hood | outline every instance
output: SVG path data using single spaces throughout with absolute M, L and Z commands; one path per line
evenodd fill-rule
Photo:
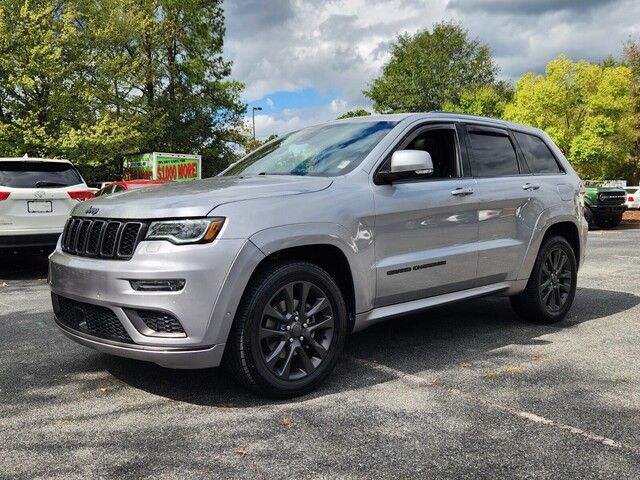
M 332 179 L 319 177 L 283 176 L 267 176 L 229 177 L 215 177 L 197 181 L 179 182 L 154 187 L 150 187 L 103 196 L 80 203 L 72 211 L 72 215 L 111 218 L 141 219 L 160 218 L 203 217 L 218 206 L 227 203 L 259 198 L 287 196 L 313 192 L 325 189 L 331 185 Z

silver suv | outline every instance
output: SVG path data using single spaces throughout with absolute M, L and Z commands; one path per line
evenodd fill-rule
M 574 299 L 578 268 L 584 257 L 587 226 L 582 214 L 581 182 L 561 152 L 543 131 L 492 119 L 434 112 L 422 114 L 383 115 L 344 120 L 307 128 L 276 139 L 231 166 L 216 178 L 120 193 L 85 202 L 74 209 L 55 252 L 50 256 L 50 283 L 57 324 L 67 336 L 81 344 L 115 355 L 150 361 L 170 368 L 206 368 L 224 364 L 239 382 L 268 396 L 289 397 L 311 391 L 334 369 L 347 335 L 384 319 L 456 301 L 493 294 L 508 295 L 517 314 L 533 322 L 554 323 L 565 317 Z

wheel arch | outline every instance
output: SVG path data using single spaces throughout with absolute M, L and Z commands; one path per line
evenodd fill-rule
M 343 295 L 349 317 L 348 332 L 353 329 L 356 311 L 354 283 L 350 265 L 346 256 L 342 250 L 334 245 L 326 243 L 311 243 L 281 249 L 267 255 L 255 268 L 250 281 L 264 269 L 277 262 L 284 260 L 305 261 L 318 266 L 324 270 L 334 279 Z
M 544 239 L 551 235 L 555 234 L 560 235 L 567 239 L 574 251 L 578 267 L 582 265 L 584 259 L 586 244 L 586 237 L 588 228 L 585 218 L 580 218 L 576 213 L 568 214 L 561 214 L 555 215 L 553 211 L 547 210 L 541 215 L 535 228 L 517 278 L 519 280 L 526 280 L 529 278 Z
M 574 222 L 568 221 L 562 221 L 560 222 L 554 223 L 548 226 L 543 236 L 543 240 L 553 235 L 557 235 L 566 239 L 573 249 L 578 267 L 580 266 L 581 250 L 581 245 L 579 231 L 577 226 Z

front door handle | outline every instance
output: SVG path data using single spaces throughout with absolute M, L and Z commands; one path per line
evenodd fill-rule
M 474 193 L 474 190 L 473 190 L 469 188 L 463 188 L 461 187 L 451 191 L 451 195 L 456 196 L 465 196 L 470 195 Z
M 538 190 L 540 187 L 540 185 L 528 183 L 526 183 L 526 184 L 522 186 L 522 189 L 527 191 Z

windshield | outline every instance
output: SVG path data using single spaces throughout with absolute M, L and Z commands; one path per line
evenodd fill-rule
M 71 164 L 64 162 L 28 161 L 0 161 L 0 186 L 4 186 L 16 188 L 50 188 L 70 186 L 80 184 L 83 182 L 78 172 Z
M 223 172 L 223 176 L 242 175 L 284 175 L 317 176 L 335 176 L 344 174 L 354 169 L 389 131 L 395 126 L 396 122 L 385 121 L 369 122 L 342 122 L 335 124 L 309 127 L 277 139 L 252 153 Z

